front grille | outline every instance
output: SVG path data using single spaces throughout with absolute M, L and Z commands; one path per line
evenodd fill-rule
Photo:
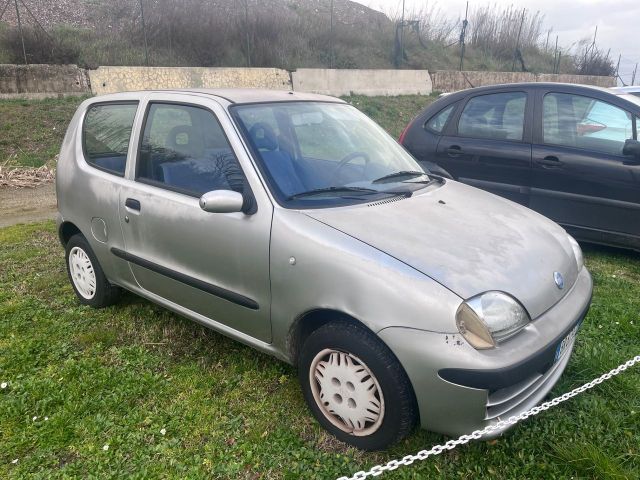
M 569 360 L 573 347 L 573 342 L 566 349 L 561 358 L 547 370 L 544 374 L 536 373 L 524 380 L 514 385 L 490 392 L 487 403 L 486 416 L 486 420 L 498 419 L 496 420 L 505 419 L 512 415 L 516 415 L 530 407 L 532 403 L 538 403 L 551 389 L 561 375 Z

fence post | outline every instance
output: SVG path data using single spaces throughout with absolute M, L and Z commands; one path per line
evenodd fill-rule
M 466 42 L 465 44 L 466 29 L 468 25 L 468 10 L 469 2 L 467 1 L 466 5 L 465 18 L 462 25 L 462 30 L 460 36 L 461 53 L 460 58 L 460 66 L 459 70 L 463 72 L 463 66 L 465 50 Z
M 333 69 L 334 67 L 334 40 L 333 36 L 334 24 L 334 0 L 331 0 L 330 7 L 330 68 Z
M 140 6 L 142 25 L 144 41 L 145 53 L 145 60 L 146 66 L 149 66 L 148 47 L 146 28 L 145 21 L 143 5 L 143 0 L 139 1 Z
M 515 50 L 514 49 L 514 54 L 512 66 L 512 72 L 515 71 L 515 67 L 517 55 L 517 53 L 519 49 L 519 45 L 521 34 L 522 29 L 525 17 L 526 9 L 523 9 L 521 20 L 518 32 Z
M 19 32 L 21 39 L 23 54 L 25 65 L 29 64 L 28 63 L 25 46 L 24 39 L 23 31 L 22 28 L 21 19 L 18 6 L 18 1 L 14 0 Z

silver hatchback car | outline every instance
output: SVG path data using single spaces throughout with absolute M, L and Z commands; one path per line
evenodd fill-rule
M 124 288 L 195 321 L 296 366 L 306 401 L 320 424 L 341 440 L 364 449 L 381 449 L 403 437 L 419 422 L 426 429 L 451 435 L 466 433 L 528 409 L 545 397 L 567 366 L 578 330 L 591 302 L 592 280 L 583 263 L 580 247 L 562 228 L 530 210 L 480 190 L 421 171 L 414 159 L 375 123 L 347 103 L 332 97 L 280 91 L 244 90 L 184 90 L 123 93 L 92 98 L 82 103 L 69 125 L 57 169 L 58 225 L 71 283 L 81 303 L 100 308 L 113 303 Z

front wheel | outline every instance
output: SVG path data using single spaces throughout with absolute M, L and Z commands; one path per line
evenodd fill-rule
M 371 332 L 363 327 L 348 322 L 338 321 L 325 325 L 312 333 L 304 343 L 299 359 L 299 376 L 306 402 L 321 425 L 339 439 L 365 451 L 382 449 L 406 436 L 413 428 L 417 419 L 417 407 L 412 387 L 404 370 L 390 349 Z

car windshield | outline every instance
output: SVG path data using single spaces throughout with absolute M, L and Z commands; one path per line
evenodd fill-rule
M 430 179 L 411 156 L 379 126 L 355 108 L 347 104 L 312 102 L 282 102 L 234 106 L 231 110 L 236 121 L 240 126 L 276 198 L 285 206 L 295 208 L 315 208 L 365 202 L 396 195 L 408 195 L 430 183 Z

